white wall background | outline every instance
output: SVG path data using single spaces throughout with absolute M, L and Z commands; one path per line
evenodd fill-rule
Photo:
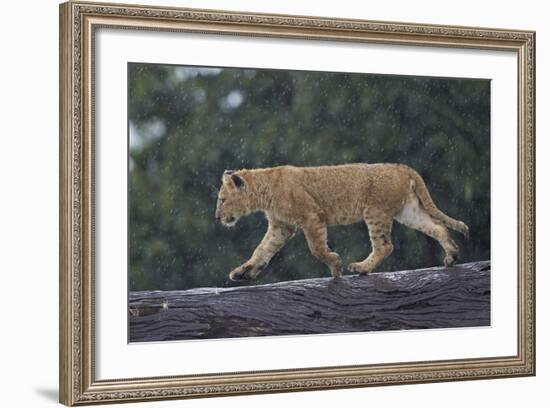
M 53 406 L 57 404 L 58 352 L 58 274 L 57 269 L 58 229 L 58 13 L 57 0 L 30 0 L 23 2 L 7 2 L 2 6 L 0 82 L 0 243 L 0 312 L 0 372 L 3 386 L 0 395 L 1 406 Z M 459 2 L 388 0 L 382 2 L 281 0 L 266 2 L 247 0 L 150 0 L 158 4 L 233 10 L 342 17 L 412 22 L 526 29 L 537 30 L 537 142 L 538 273 L 537 279 L 538 375 L 533 378 L 492 380 L 315 392 L 148 403 L 136 406 L 234 407 L 301 405 L 327 406 L 345 404 L 351 407 L 378 406 L 436 407 L 517 406 L 546 406 L 545 398 L 550 380 L 550 326 L 544 313 L 550 306 L 548 271 L 550 263 L 544 256 L 544 245 L 550 242 L 550 216 L 543 211 L 550 203 L 550 188 L 544 183 L 545 175 L 550 173 L 550 160 L 546 160 L 545 153 L 550 152 L 550 122 L 547 113 L 550 109 L 549 78 L 544 74 L 550 72 L 550 15 L 542 1 L 526 0 L 520 2 L 463 0 Z

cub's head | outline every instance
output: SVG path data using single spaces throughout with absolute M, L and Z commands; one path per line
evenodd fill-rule
M 249 213 L 247 202 L 248 202 L 246 181 L 234 171 L 226 170 L 222 177 L 222 184 L 218 194 L 216 210 L 216 220 L 220 221 L 226 226 L 230 227 L 235 225 L 240 217 Z

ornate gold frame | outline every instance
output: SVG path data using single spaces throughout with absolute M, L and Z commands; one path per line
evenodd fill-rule
M 275 392 L 519 376 L 535 375 L 535 32 L 474 28 L 275 15 L 239 13 L 234 12 L 75 2 L 60 4 L 60 401 L 66 405 Z M 146 30 L 178 31 L 253 36 L 371 42 L 404 45 L 408 44 L 512 51 L 517 53 L 518 73 L 518 261 L 518 347 L 516 355 L 487 358 L 360 366 L 328 367 L 271 371 L 166 377 L 96 380 L 94 374 L 94 132 L 93 52 L 95 29 L 105 26 Z

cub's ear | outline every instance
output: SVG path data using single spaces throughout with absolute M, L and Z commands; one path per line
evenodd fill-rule
M 233 185 L 234 187 L 238 189 L 242 188 L 245 184 L 245 183 L 244 179 L 236 174 L 234 170 L 225 170 L 223 175 L 223 179 L 224 183 L 234 184 Z
M 244 180 L 239 176 L 235 174 L 231 174 L 231 179 L 236 188 L 240 188 L 244 186 Z

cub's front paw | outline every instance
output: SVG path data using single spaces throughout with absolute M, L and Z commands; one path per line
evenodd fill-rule
M 230 280 L 235 281 L 252 280 L 256 279 L 256 277 L 259 272 L 259 268 L 252 264 L 245 263 L 232 271 L 229 275 Z
M 364 275 L 370 272 L 365 266 L 364 263 L 360 262 L 357 262 L 349 264 L 347 269 L 352 273 L 356 273 L 360 275 Z
M 330 265 L 331 275 L 335 278 L 341 278 L 343 274 L 343 269 L 342 262 L 340 257 L 337 253 L 333 252 L 329 254 L 332 256 L 332 264 Z

